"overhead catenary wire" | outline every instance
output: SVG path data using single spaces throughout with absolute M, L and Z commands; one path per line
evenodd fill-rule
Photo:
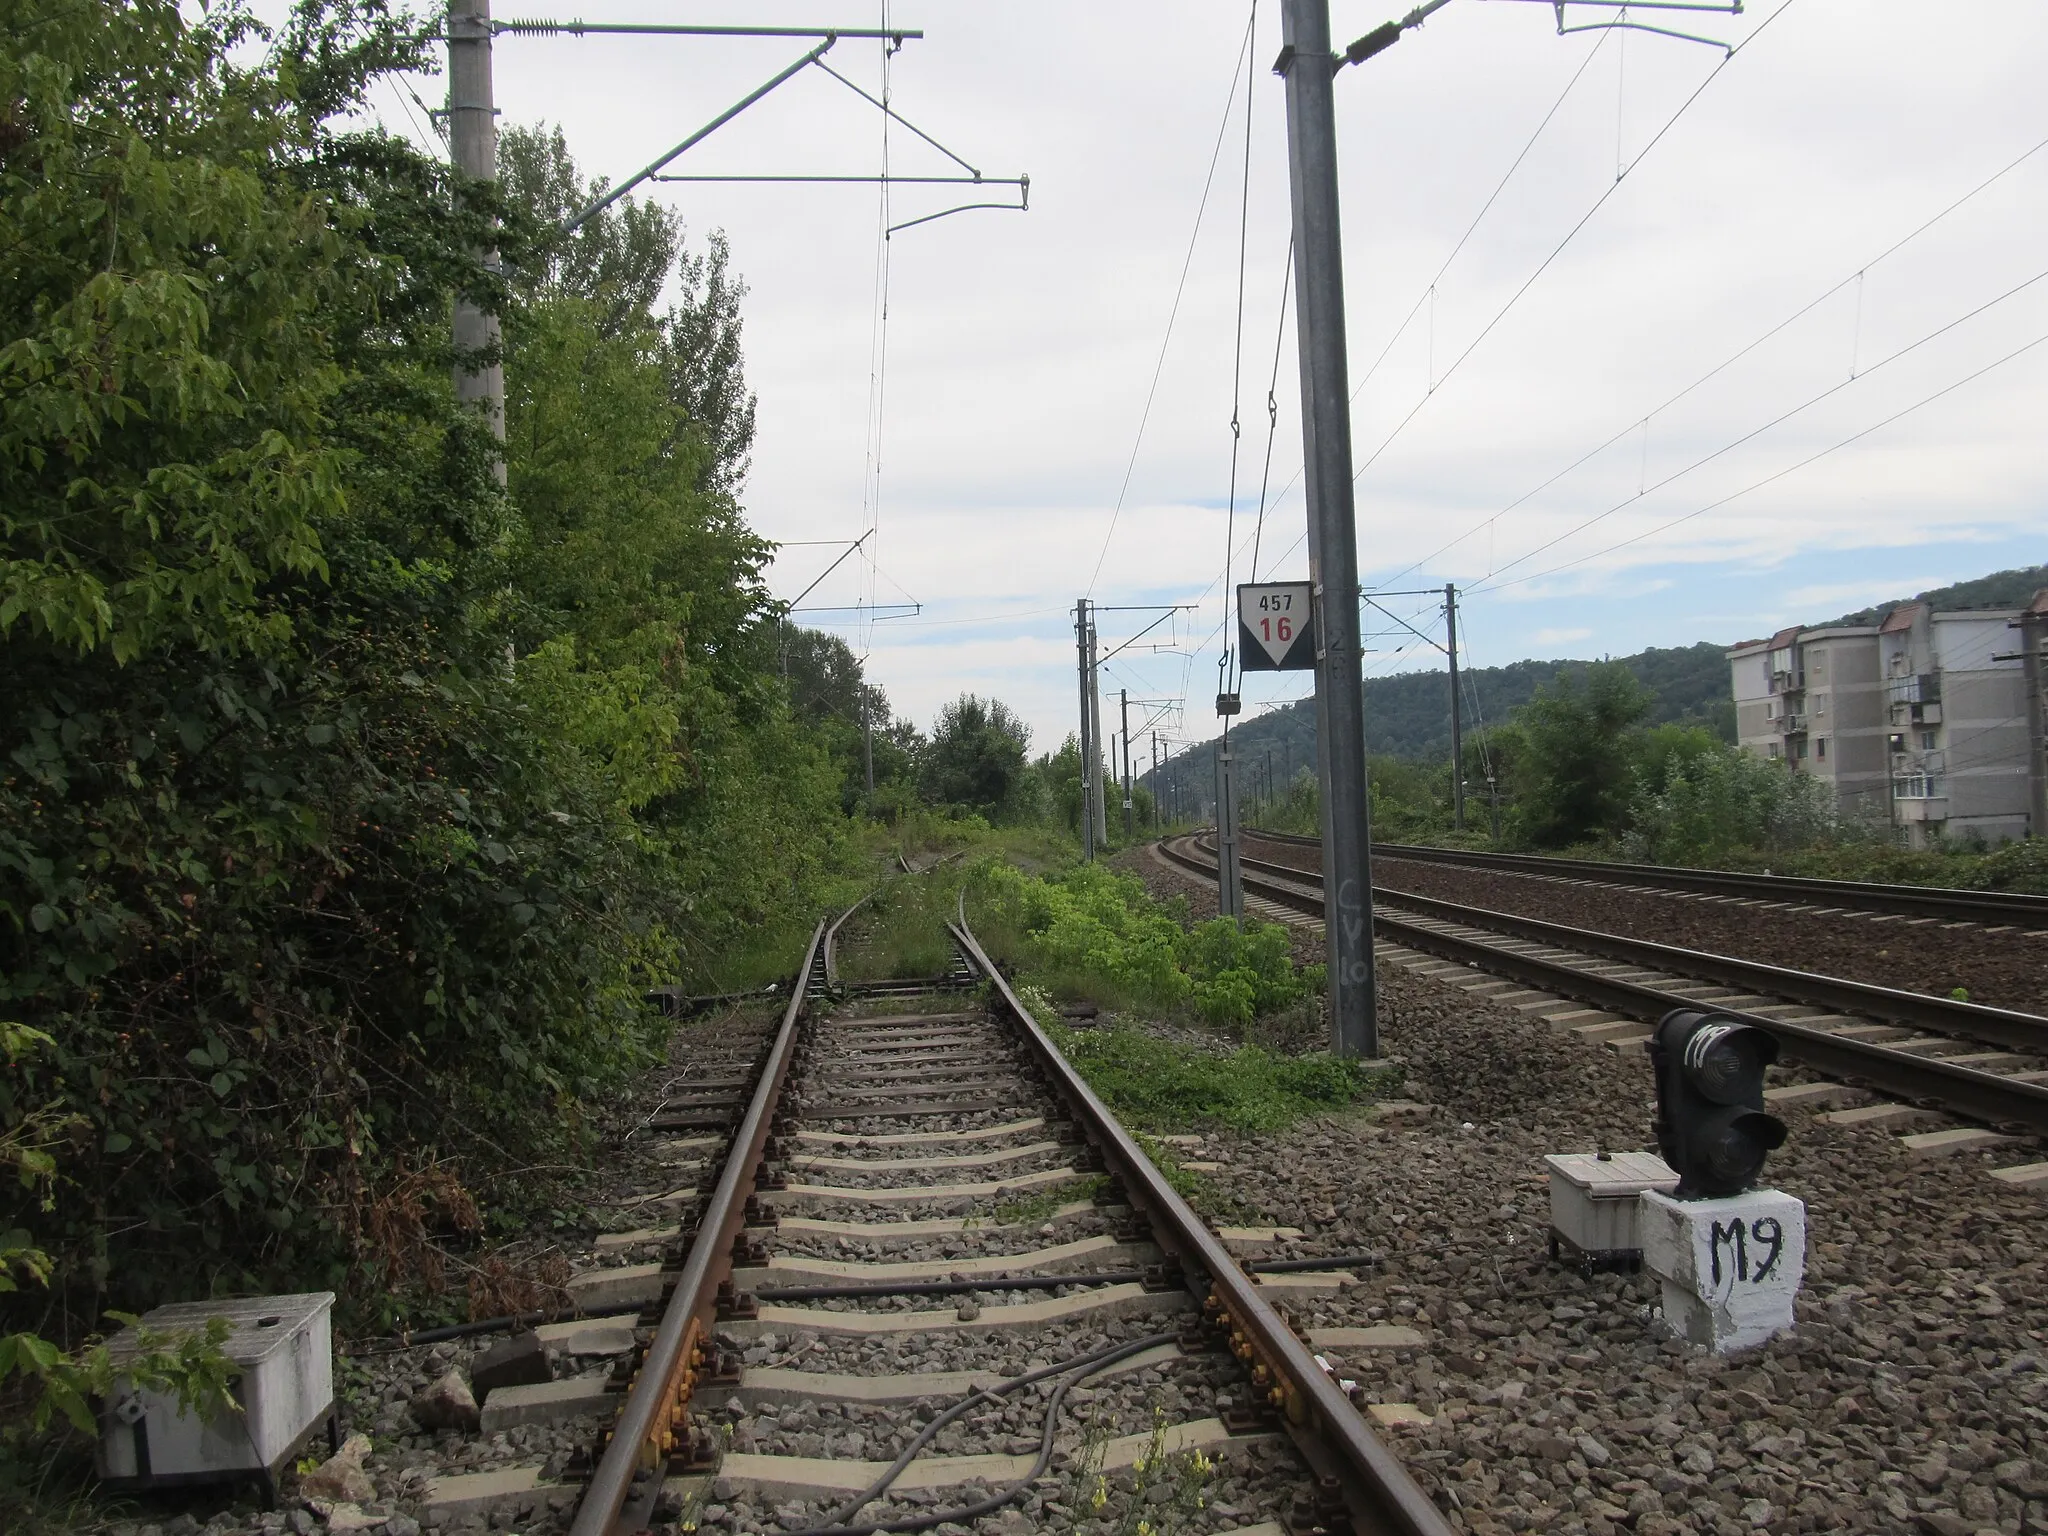
M 860 596 L 866 604 L 879 605 L 878 555 L 881 511 L 882 443 L 886 393 L 887 351 L 892 245 L 887 235 L 891 217 L 890 158 L 890 126 L 895 116 L 890 105 L 893 50 L 884 43 L 880 60 L 880 95 L 875 101 L 881 112 L 879 156 L 881 179 L 878 189 L 874 306 L 871 327 L 870 369 L 862 485 L 862 524 L 876 533 L 876 548 L 868 550 Z M 863 613 L 859 632 L 863 665 L 872 653 L 874 621 L 870 613 Z M 890 0 L 880 0 L 882 30 L 887 31 Z M 858 91 L 852 83 L 834 74 L 841 82 Z
M 1622 167 L 1615 178 L 1478 333 L 1371 454 L 1354 470 L 1353 481 L 1358 480 L 1385 452 L 1447 380 L 1477 350 L 1595 216 L 1645 158 L 1650 155 L 1697 100 L 1725 70 L 1799 0 L 1784 0 L 1744 41 L 1732 47 L 1635 156 Z
M 1423 568 L 1477 533 L 1488 530 L 1503 518 L 1632 434 L 1726 371 L 1853 283 L 1860 284 L 1865 274 L 1920 238 L 2046 148 L 2048 139 L 2044 137 L 1876 254 L 1862 261 L 1854 272 L 1847 275 L 1723 359 L 1638 419 L 1632 420 L 1596 446 L 1486 518 L 1388 578 L 1394 581 Z
M 1606 42 L 1607 34 L 1603 32 L 1587 52 L 1561 92 L 1533 131 L 1424 289 L 1352 390 L 1351 401 L 1354 406 L 1359 396 L 1417 316 L 1429 302 L 1456 260 L 1558 113 Z
M 1469 358 L 1589 224 L 1623 184 L 1639 168 L 1732 61 L 1796 4 L 1798 0 L 1784 0 L 1742 43 L 1729 50 L 1704 80 L 1695 88 L 1580 217 L 1473 339 L 1371 454 L 1354 469 L 1354 483 L 1377 461 L 1464 362 Z M 1305 531 L 1278 559 L 1285 560 L 1306 538 Z M 1415 307 L 1419 310 L 1428 297 L 1427 288 Z M 1294 482 L 1292 478 L 1281 492 L 1283 498 Z
M 1471 590 L 1480 591 L 1518 583 L 1501 583 L 1498 578 L 1547 550 L 1579 534 L 1854 385 L 1862 381 L 2048 278 L 2048 268 L 2043 270 L 1898 349 L 1854 377 L 1841 380 L 1659 480 L 1489 572 L 1486 578 Z
M 1241 439 L 1241 398 L 1250 172 L 1254 118 L 1254 96 L 1249 71 L 1256 67 L 1249 44 L 1245 51 L 1248 72 L 1245 91 L 1244 134 L 1231 379 L 1230 454 L 1223 585 L 1223 598 L 1227 611 L 1232 595 L 1232 550 Z M 1226 621 L 1221 665 L 1224 689 L 1228 691 L 1234 648 Z M 1251 0 L 1248 37 L 1255 36 L 1257 0 Z
M 1283 285 L 1277 312 L 1274 354 L 1266 400 L 1269 428 L 1264 454 L 1258 506 L 1249 568 L 1254 582 L 1258 580 L 1263 527 L 1268 509 L 1268 495 L 1278 416 L 1277 382 L 1288 317 L 1288 304 L 1293 266 L 1294 242 L 1291 233 L 1283 266 Z
M 1230 71 L 1229 89 L 1203 185 L 1194 222 L 1167 321 L 1124 476 L 1085 595 L 1092 597 L 1124 506 L 1160 382 L 1189 273 L 1237 95 L 1240 69 L 1251 52 L 1252 30 L 1249 22 L 1240 49 Z
M 1646 540 L 1728 504 L 1856 443 L 2008 364 L 2048 342 L 2048 333 L 2043 334 L 1878 422 L 1708 504 L 1608 546 L 1537 573 L 1504 582 L 1487 581 L 1469 589 L 1475 593 L 1524 584 L 1572 569 Z

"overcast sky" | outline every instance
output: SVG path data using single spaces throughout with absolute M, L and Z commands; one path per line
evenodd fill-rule
M 2044 556 L 2048 374 L 2048 339 L 2048 148 L 1914 235 L 2048 137 L 2048 5 L 2022 0 L 1933 8 L 1921 0 L 1755 0 L 1742 16 L 1637 12 L 1741 46 L 1737 52 L 1635 32 L 1559 36 L 1548 4 L 1455 0 L 1398 46 L 1337 78 L 1361 573 L 1368 587 L 1459 586 L 1472 665 L 1739 638 Z M 774 588 L 794 598 L 839 550 L 872 525 L 869 545 L 810 594 L 808 621 L 846 634 L 901 712 L 922 724 L 962 689 L 997 695 L 1021 711 L 1047 750 L 1073 727 L 1072 604 L 1193 604 L 1112 663 L 1104 686 L 1173 705 L 1158 727 L 1175 741 L 1212 736 L 1229 490 L 1240 208 L 1247 221 L 1234 580 L 1246 580 L 1264 462 L 1288 226 L 1278 0 L 1261 3 L 1247 57 L 1243 0 L 1035 4 L 894 3 L 890 22 L 924 30 L 888 67 L 896 109 L 990 177 L 1030 174 L 1030 212 L 970 211 L 899 233 L 888 244 L 886 387 L 875 401 L 880 193 L 872 186 L 665 184 L 652 193 L 684 215 L 692 241 L 723 228 L 747 284 L 746 367 L 761 402 L 749 514 L 783 550 Z M 806 51 L 795 40 L 501 38 L 496 97 L 506 123 L 559 123 L 586 171 L 621 180 Z M 881 114 L 811 69 L 672 166 L 699 174 L 873 174 L 884 152 Z M 881 8 L 851 1 L 500 0 L 495 14 L 619 21 L 877 25 Z M 1292 326 L 1282 340 L 1260 575 L 1306 575 Z M 1370 622 L 1369 672 L 1428 665 L 1424 646 L 1389 621 Z M 1011 188 L 895 187 L 896 222 Z M 887 151 L 898 174 L 946 174 L 958 168 L 897 125 Z M 1400 13 L 1382 0 L 1336 0 L 1332 27 L 1341 43 Z M 844 41 L 827 62 L 879 91 L 880 45 Z M 420 110 L 390 86 L 378 98 L 387 125 L 422 139 Z M 1306 692 L 1305 675 L 1248 679 L 1247 703 Z M 1403 596 L 1387 606 L 1439 634 L 1435 600 Z M 1111 644 L 1152 617 L 1116 612 L 1100 626 Z

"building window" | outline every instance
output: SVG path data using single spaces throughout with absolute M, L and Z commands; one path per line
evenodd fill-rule
M 1827 714 L 1831 695 L 1825 691 L 1815 694 L 1814 707 L 1814 714 Z
M 1798 760 L 1805 760 L 1808 754 L 1808 744 L 1806 739 L 1798 737 L 1793 744 L 1793 755 Z
M 1817 759 L 1823 760 L 1827 759 L 1828 739 L 1825 735 L 1816 739 L 1815 755 Z
M 1769 743 L 1767 749 L 1769 758 L 1777 760 L 1780 756 L 1780 743 L 1774 741 Z
M 1924 751 L 1934 750 L 1938 743 L 1938 733 L 1933 730 L 1921 730 L 1918 735 L 1920 749 Z

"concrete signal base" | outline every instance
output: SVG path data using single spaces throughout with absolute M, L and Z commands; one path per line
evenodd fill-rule
M 1641 1194 L 1637 1228 L 1645 1269 L 1661 1282 L 1664 1326 L 1669 1332 L 1721 1355 L 1757 1345 L 1794 1327 L 1794 1302 L 1803 1278 L 1806 1226 L 1804 1202 L 1780 1191 L 1765 1189 L 1719 1199 L 1680 1201 L 1653 1190 Z

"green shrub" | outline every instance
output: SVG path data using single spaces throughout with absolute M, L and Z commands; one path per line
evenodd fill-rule
M 1342 1108 L 1370 1097 L 1381 1086 L 1385 1072 L 1323 1054 L 1288 1058 L 1249 1044 L 1228 1052 L 1207 1053 L 1128 1026 L 1080 1031 L 1054 1027 L 1052 1036 L 1107 1105 L 1130 1127 L 1160 1135 L 1216 1127 L 1254 1134 L 1278 1131 L 1306 1116 Z
M 1294 967 L 1287 930 L 1277 925 L 1249 922 L 1241 929 L 1225 918 L 1187 928 L 1184 905 L 1155 901 L 1137 878 L 1097 865 L 1083 865 L 1051 878 L 1032 876 L 997 860 L 976 865 L 969 882 L 978 934 L 1001 933 L 1005 957 L 1051 993 L 1170 1014 L 1185 1008 L 1218 1025 L 1238 1027 L 1299 1001 L 1321 983 L 1317 971 Z

